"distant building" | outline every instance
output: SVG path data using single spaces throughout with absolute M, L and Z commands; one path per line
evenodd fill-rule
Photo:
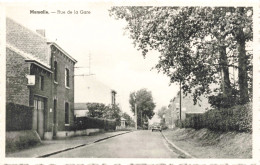
M 106 105 L 112 105 L 117 104 L 116 100 L 116 96 L 117 92 L 98 80 L 95 76 L 77 76 L 75 77 L 76 81 L 75 98 L 75 114 L 77 117 L 86 115 L 88 111 L 87 107 L 87 103 L 102 103 Z
M 32 118 L 32 129 L 37 131 L 37 132 L 42 139 L 55 137 L 57 134 L 61 135 L 70 130 L 70 126 L 73 125 L 74 113 L 73 111 L 74 107 L 74 66 L 77 61 L 73 58 L 55 43 L 47 43 L 44 30 L 39 30 L 39 34 L 30 30 L 9 18 L 7 18 L 6 21 L 6 103 L 11 103 L 28 106 L 29 107 L 34 107 Z
M 193 98 L 190 93 L 186 96 L 183 96 L 182 94 L 181 105 L 181 119 L 183 120 L 188 116 L 191 114 L 200 114 L 206 112 L 209 108 L 210 110 L 210 104 L 208 103 L 208 99 L 204 97 L 200 97 L 200 100 L 198 100 L 197 104 L 194 105 Z M 180 97 L 179 92 L 176 97 L 172 100 L 165 115 L 165 121 L 167 126 L 173 127 L 174 125 L 174 121 L 175 121 L 180 118 Z
M 75 117 L 80 117 L 87 116 L 89 111 L 87 105 L 87 103 L 75 103 L 74 108 L 74 113 Z
M 116 91 L 112 89 L 108 86 L 102 82 L 97 79 L 95 75 L 91 75 L 93 76 L 75 76 L 76 83 L 75 92 L 75 103 L 89 103 L 93 102 L 98 103 L 102 103 L 107 105 L 116 103 Z

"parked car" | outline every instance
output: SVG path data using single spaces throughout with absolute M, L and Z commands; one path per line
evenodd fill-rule
M 155 124 L 151 126 L 152 133 L 154 131 L 156 131 L 156 130 L 161 132 L 162 128 L 159 124 Z

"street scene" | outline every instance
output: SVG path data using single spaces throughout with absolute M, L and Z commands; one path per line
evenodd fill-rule
M 212 6 L 119 6 L 110 4 L 89 2 L 84 5 L 61 5 L 59 9 L 51 3 L 42 2 L 31 6 L 10 3 L 6 8 L 5 26 L 6 30 L 6 61 L 5 158 L 156 158 L 189 159 L 253 159 L 253 153 L 253 112 L 253 16 L 254 10 L 253 6 L 230 6 L 226 7 Z

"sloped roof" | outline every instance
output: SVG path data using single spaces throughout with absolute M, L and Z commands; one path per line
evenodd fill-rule
M 48 52 L 48 47 L 46 38 L 45 38 L 33 31 L 29 29 L 18 23 L 10 18 L 6 17 L 6 42 L 9 48 L 14 49 L 17 51 L 21 52 L 25 55 L 27 59 L 34 60 L 38 61 L 38 62 L 47 67 L 50 68 L 50 55 Z
M 88 110 L 87 105 L 87 103 L 74 103 L 74 110 Z

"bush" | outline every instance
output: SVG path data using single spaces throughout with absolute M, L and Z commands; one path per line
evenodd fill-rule
M 182 128 L 182 127 L 189 128 L 199 129 L 203 128 L 207 128 L 211 130 L 218 131 L 231 131 L 248 132 L 252 132 L 252 105 L 251 103 L 243 105 L 239 105 L 229 108 L 215 109 L 208 111 L 203 114 L 194 114 L 190 116 L 188 116 L 185 120 L 181 122 L 178 119 L 175 123 L 176 126 Z
M 7 103 L 6 106 L 6 131 L 14 131 L 27 130 L 31 130 L 32 128 L 32 121 L 33 111 L 33 107 L 30 107 L 22 105 L 11 103 Z
M 102 119 L 98 118 L 86 117 L 78 117 L 75 119 L 75 123 L 74 127 L 76 127 L 73 129 L 78 130 L 80 130 L 96 128 L 107 130 L 115 130 L 116 128 L 116 122 L 113 120 Z

